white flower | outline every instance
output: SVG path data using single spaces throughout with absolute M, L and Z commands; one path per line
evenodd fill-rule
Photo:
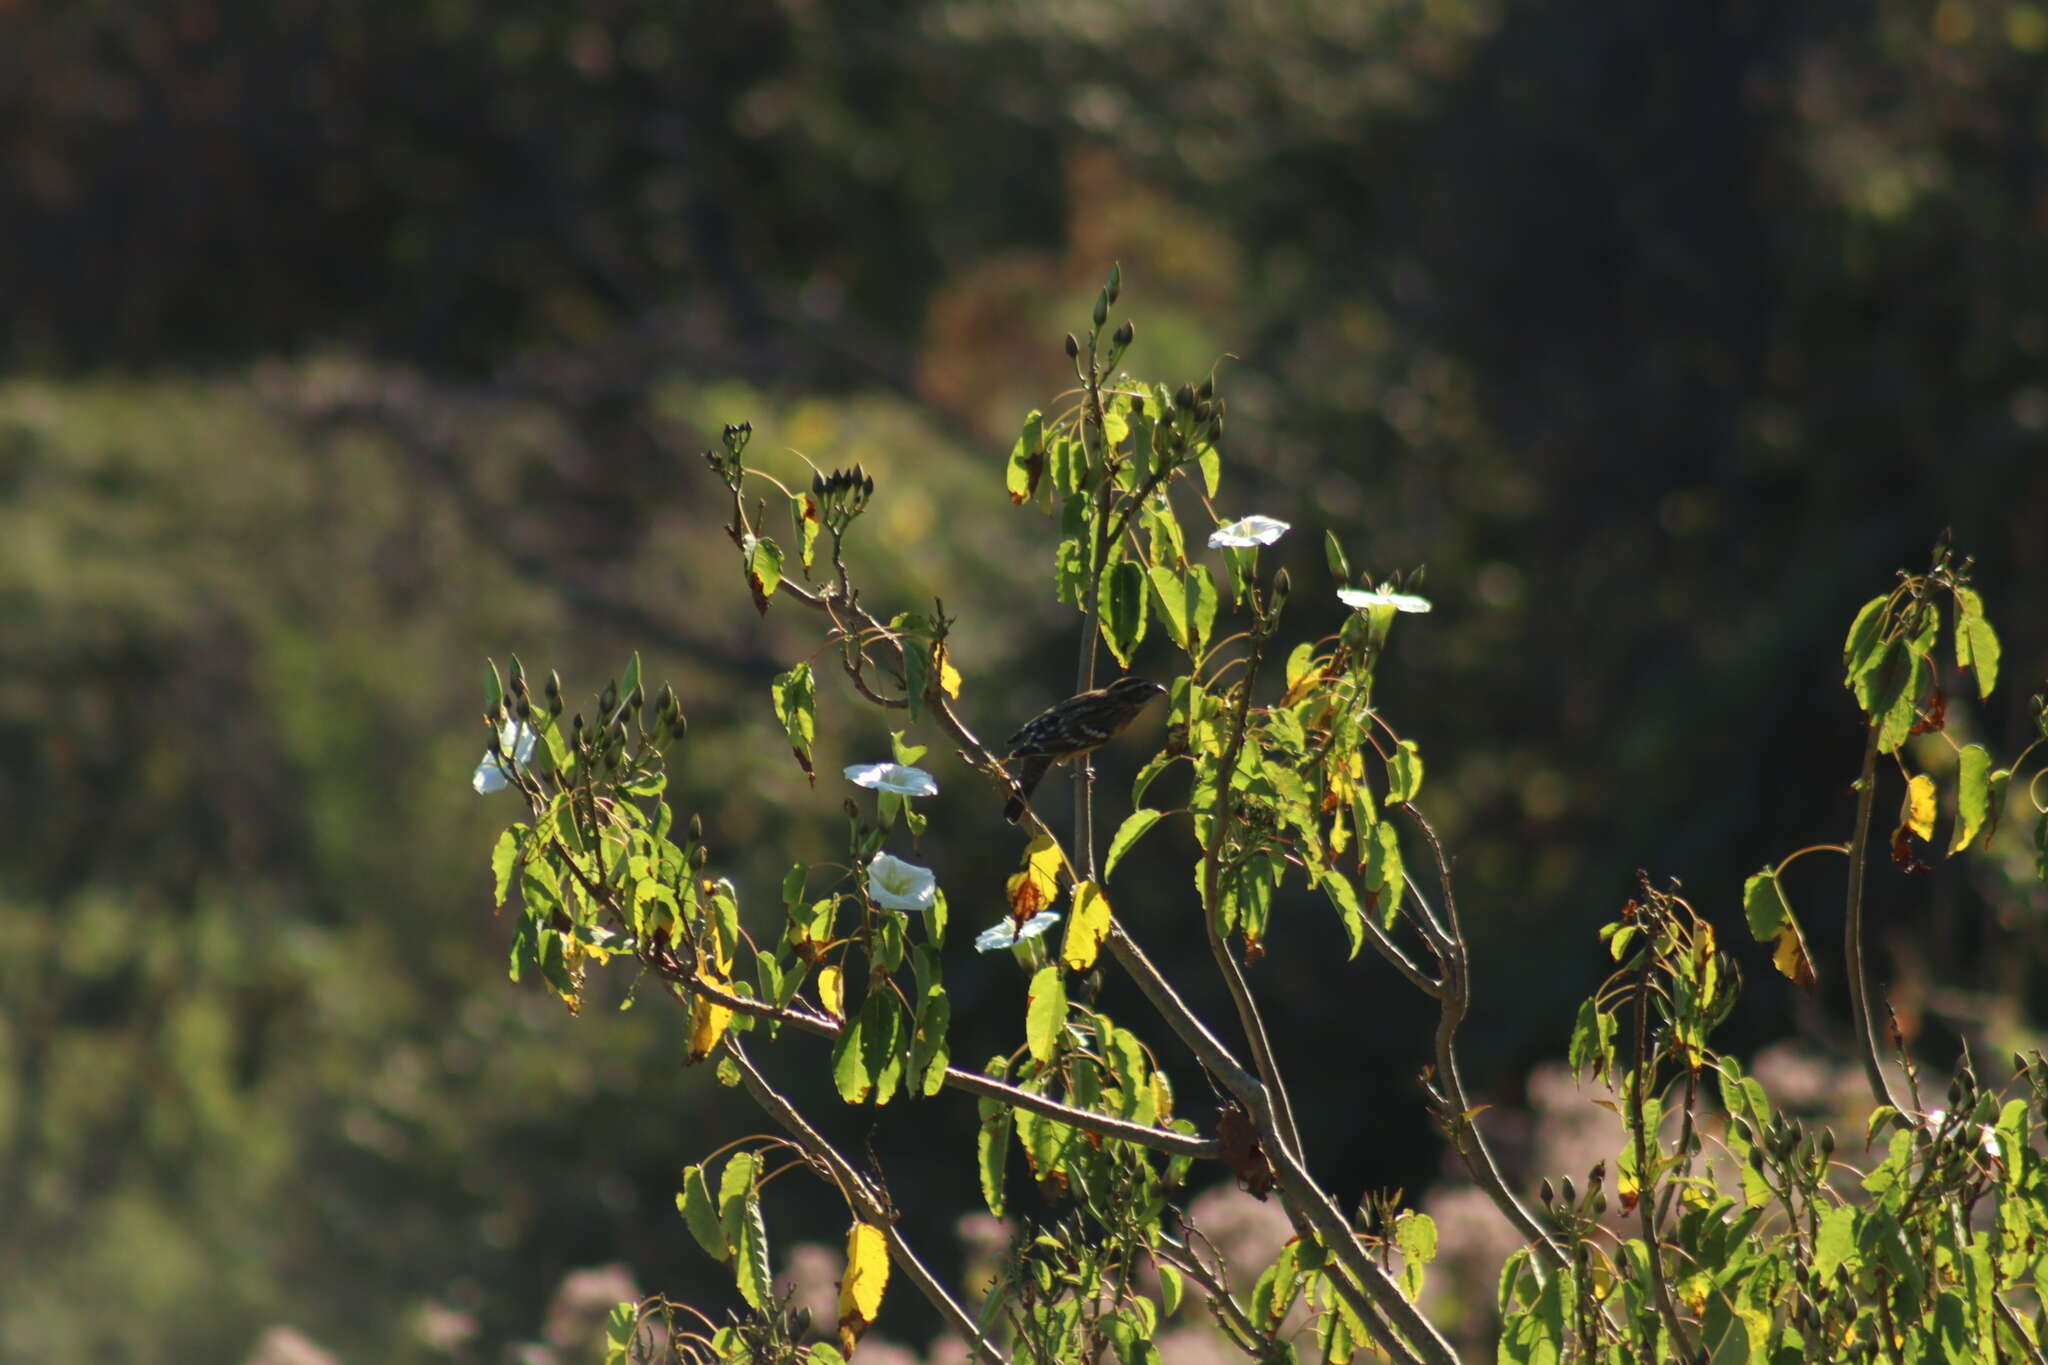
M 510 757 L 513 774 L 524 774 L 530 762 L 537 738 L 528 724 L 508 716 L 499 730 L 499 748 Z M 487 751 L 475 770 L 472 781 L 473 789 L 480 794 L 487 794 L 506 789 L 510 784 L 504 762 L 496 751 Z
M 1395 611 L 1411 613 L 1427 613 L 1433 609 L 1431 602 L 1423 597 L 1381 591 L 1369 592 L 1351 589 L 1340 589 L 1337 594 L 1339 598 L 1345 605 L 1360 609 L 1382 606 L 1392 607 Z
M 844 769 L 844 776 L 856 785 L 909 797 L 935 796 L 939 789 L 934 777 L 919 768 L 889 762 L 849 766 Z
M 868 866 L 868 893 L 875 903 L 887 909 L 909 911 L 927 911 L 933 908 L 936 896 L 936 876 L 931 870 L 882 852 Z
M 1291 528 L 1292 524 L 1262 515 L 1253 515 L 1219 527 L 1210 534 L 1207 544 L 1211 548 L 1247 548 L 1273 544 Z
M 1013 919 L 1006 919 L 979 934 L 974 941 L 977 952 L 988 952 L 1013 946 L 1017 943 L 1043 934 L 1061 919 L 1059 912 L 1046 910 L 1020 925 Z

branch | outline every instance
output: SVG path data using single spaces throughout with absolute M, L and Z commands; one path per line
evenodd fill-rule
M 1422 832 L 1432 852 L 1445 904 L 1440 924 L 1447 935 L 1446 950 L 1440 953 L 1443 975 L 1436 996 L 1441 1007 L 1434 1042 L 1436 1073 L 1447 1134 L 1468 1173 L 1510 1223 L 1557 1271 L 1570 1268 L 1570 1256 L 1512 1190 L 1472 1116 L 1475 1109 L 1463 1084 L 1455 1037 L 1471 1003 L 1470 967 L 1448 861 L 1433 827 L 1411 803 L 1400 807 Z M 1434 924 L 1439 920 L 1411 880 L 1410 892 L 1423 908 L 1423 919 Z
M 945 1086 L 1024 1109 L 1103 1137 L 1132 1143 L 1173 1155 L 1205 1160 L 1221 1160 L 1221 1143 L 1073 1106 L 986 1075 L 949 1066 L 944 1073 Z M 679 963 L 655 959 L 649 965 L 675 987 L 741 1014 L 788 1024 L 834 1043 L 843 1035 L 844 1024 L 811 1011 L 775 1006 L 749 996 L 721 989 L 682 969 Z
M 720 1044 L 739 1069 L 746 1088 L 760 1106 L 797 1139 L 814 1166 L 829 1177 L 861 1220 L 883 1229 L 893 1260 L 910 1278 L 924 1296 L 982 1359 L 994 1365 L 1007 1365 L 1005 1355 L 981 1333 L 976 1322 L 925 1267 L 895 1226 L 896 1215 L 853 1168 L 803 1117 L 789 1101 L 773 1089 L 753 1065 L 736 1038 L 728 1033 Z
M 1874 722 L 1869 725 L 1852 837 L 1850 841 L 1845 933 L 1845 965 L 1855 1028 L 1868 1083 L 1877 1102 L 1901 1110 L 1881 1067 L 1877 1026 L 1869 1006 L 1862 933 L 1863 895 L 1881 726 Z
M 1269 1103 L 1255 1112 L 1268 1121 L 1260 1125 L 1271 1130 L 1268 1135 L 1299 1155 L 1301 1147 L 1287 1094 L 1255 1001 L 1239 966 L 1216 927 L 1213 908 L 1220 904 L 1221 865 L 1234 810 L 1231 792 L 1237 761 L 1243 750 L 1252 693 L 1258 677 L 1267 635 L 1262 630 L 1251 642 L 1246 674 L 1242 681 L 1229 743 L 1219 769 L 1217 811 L 1204 861 L 1202 918 L 1211 951 L 1231 995 Z

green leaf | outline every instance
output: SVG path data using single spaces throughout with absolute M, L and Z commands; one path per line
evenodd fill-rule
M 1021 505 L 1034 495 L 1043 469 L 1043 420 L 1041 411 L 1034 410 L 1027 416 L 1022 432 L 1009 457 L 1006 472 L 1006 488 L 1013 505 Z
M 1208 495 L 1212 500 L 1216 496 L 1220 486 L 1221 468 L 1220 456 L 1213 446 L 1204 445 L 1200 449 L 1197 458 L 1197 464 L 1203 476 Z
M 1350 880 L 1334 869 L 1329 869 L 1322 877 L 1319 883 L 1337 910 L 1349 943 L 1348 958 L 1355 959 L 1364 941 L 1364 913 Z
M 766 1231 L 757 1190 L 750 1189 L 743 1204 L 735 1260 L 735 1281 L 742 1298 L 752 1307 L 758 1310 L 767 1308 L 771 1297 L 771 1279 Z
M 1172 1266 L 1160 1263 L 1156 1267 L 1160 1283 L 1160 1314 L 1162 1318 L 1170 1318 L 1177 1310 L 1182 1299 L 1184 1286 L 1180 1272 Z
M 1125 559 L 1113 564 L 1106 575 L 1101 604 L 1103 637 L 1120 664 L 1128 668 L 1135 650 L 1144 638 L 1149 616 L 1149 597 L 1144 569 L 1136 561 Z
M 923 1000 L 919 1009 L 912 1049 L 911 1080 L 918 1093 L 928 1098 L 942 1089 L 949 1058 L 947 1035 L 950 1019 L 950 1000 L 942 986 L 933 986 Z
M 1870 600 L 1860 609 L 1851 626 L 1844 647 L 1845 686 L 1856 689 L 1860 678 L 1877 662 L 1888 596 L 1881 595 Z
M 676 1197 L 677 1206 L 694 1238 L 713 1259 L 723 1262 L 731 1256 L 731 1248 L 726 1240 L 717 1206 L 712 1200 L 702 1166 L 690 1165 L 683 1170 L 683 1189 Z
M 756 1198 L 755 1187 L 760 1174 L 760 1158 L 753 1151 L 743 1150 L 730 1157 L 721 1173 L 718 1197 L 718 1207 L 724 1245 L 737 1250 L 740 1246 L 747 1214 L 747 1204 Z
M 1405 887 L 1405 874 L 1397 836 L 1393 826 L 1384 822 L 1373 826 L 1370 835 L 1361 839 L 1361 854 L 1367 890 L 1378 898 L 1377 909 L 1383 927 L 1391 929 L 1396 921 L 1398 910 Z
M 486 686 L 486 714 L 494 725 L 499 723 L 504 705 L 504 687 L 494 660 L 487 658 Z
M 878 1106 L 889 1103 L 904 1077 L 908 1042 L 903 1013 L 894 990 L 876 989 L 870 991 L 863 1005 L 861 1021 L 863 1064 L 873 1083 L 872 1102 Z
M 1062 540 L 1057 547 L 1055 563 L 1057 600 L 1063 604 L 1079 607 L 1084 606 L 1089 577 L 1087 555 L 1080 538 L 1069 537 Z
M 813 1343 L 808 1346 L 809 1357 L 807 1365 L 847 1365 L 846 1357 L 833 1345 L 822 1341 Z
M 527 830 L 524 825 L 514 825 L 502 833 L 494 846 L 491 860 L 494 877 L 494 905 L 500 908 L 506 905 L 520 850 Z
M 1877 698 L 1881 718 L 1879 748 L 1882 753 L 1895 753 L 1909 736 L 1917 717 L 1918 700 L 1926 693 L 1931 682 L 1931 668 L 1925 655 L 1896 646 L 1888 653 L 1883 678 Z
M 630 1301 L 623 1301 L 614 1305 L 608 1314 L 606 1327 L 607 1365 L 615 1362 L 624 1365 L 637 1336 L 640 1322 L 637 1304 Z
M 1194 640 L 1194 652 L 1198 653 L 1206 649 L 1212 631 L 1220 600 L 1214 579 L 1206 565 L 1191 566 L 1188 576 L 1192 594 L 1189 611 L 1189 621 Z
M 758 609 L 765 615 L 768 601 L 779 585 L 782 575 L 783 553 L 778 545 L 769 538 L 751 536 L 746 555 L 746 564 L 748 579 Z
M 630 705 L 633 694 L 640 689 L 642 677 L 641 658 L 636 650 L 630 658 L 628 663 L 619 680 L 619 692 L 620 706 L 622 710 Z
M 793 532 L 798 546 L 801 566 L 807 577 L 814 563 L 816 547 L 823 527 L 815 499 L 809 493 L 799 493 L 790 498 L 790 509 Z
M 863 1016 L 850 1017 L 833 1050 L 833 1073 L 835 1085 L 843 1101 L 853 1105 L 864 1104 L 874 1087 L 874 1078 L 868 1067 L 867 1052 L 862 1038 Z
M 986 1205 L 993 1216 L 1000 1218 L 1005 1214 L 1004 1187 L 1007 1156 L 1013 1121 L 1011 1108 L 998 1100 L 980 1097 L 977 1102 L 980 1122 L 977 1137 L 977 1163 L 982 1191 Z M 1000 1079 L 1008 1079 L 1008 1060 L 999 1054 L 985 1069 L 985 1074 Z
M 1182 574 L 1164 565 L 1155 565 L 1149 572 L 1149 579 L 1157 596 L 1165 625 L 1177 645 L 1185 652 L 1190 652 L 1188 594 Z
M 771 696 L 777 718 L 783 725 L 794 755 L 811 783 L 815 787 L 815 774 L 811 753 L 816 728 L 814 680 L 808 662 L 802 662 L 775 678 L 771 686 Z
M 1106 856 L 1102 878 L 1106 882 L 1121 860 L 1142 836 L 1163 818 L 1164 811 L 1140 807 L 1125 818 L 1114 835 Z
M 1350 584 L 1350 572 L 1346 556 L 1334 531 L 1326 530 L 1324 545 L 1327 564 L 1331 573 L 1340 586 Z
M 1402 740 L 1396 752 L 1387 759 L 1389 787 L 1384 803 L 1390 807 L 1412 801 L 1419 791 L 1423 778 L 1423 764 L 1417 744 L 1411 740 Z
M 1995 685 L 2002 651 L 1996 634 L 1983 614 L 1981 598 L 1972 588 L 1957 588 L 1956 592 L 1957 618 L 1955 625 L 1955 650 L 1957 666 L 1972 668 L 1977 679 L 1980 698 L 1988 698 Z
M 1969 846 L 1985 823 L 1989 812 L 1990 790 L 1990 755 L 1984 747 L 1975 743 L 1964 746 L 1959 757 L 1957 797 L 1957 813 L 1949 849 L 1951 855 Z
M 1027 1043 L 1031 1057 L 1042 1066 L 1052 1065 L 1058 1054 L 1058 1042 L 1066 1021 L 1067 1001 L 1062 970 L 1058 965 L 1048 965 L 1037 972 L 1030 985 L 1027 1006 Z
M 1142 804 L 1145 794 L 1151 784 L 1175 760 L 1171 753 L 1161 752 L 1148 761 L 1133 781 L 1132 803 L 1136 806 Z

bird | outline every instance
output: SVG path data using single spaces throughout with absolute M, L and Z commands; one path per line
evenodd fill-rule
M 1055 704 L 1028 721 L 1009 738 L 1007 760 L 1019 762 L 1015 777 L 1017 789 L 1005 806 L 1004 818 L 1013 825 L 1021 819 L 1027 800 L 1052 765 L 1093 751 L 1121 732 L 1149 702 L 1167 693 L 1167 688 L 1145 677 L 1125 676 L 1103 688 L 1086 691 Z

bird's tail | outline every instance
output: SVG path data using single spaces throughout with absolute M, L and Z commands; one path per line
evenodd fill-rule
M 1027 800 L 1050 767 L 1050 759 L 1043 757 L 1027 757 L 1022 759 L 1016 777 L 1017 789 L 1005 806 L 1004 817 L 1009 823 L 1015 824 L 1022 818 Z

